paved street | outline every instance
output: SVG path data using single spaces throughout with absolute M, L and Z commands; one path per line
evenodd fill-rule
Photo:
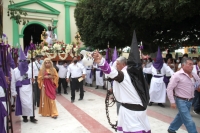
M 43 117 L 38 114 L 38 107 L 35 111 L 36 119 L 38 119 L 38 123 L 34 124 L 30 122 L 26 123 L 23 123 L 21 117 L 13 117 L 14 133 L 110 133 L 115 132 L 109 125 L 106 117 L 105 108 L 105 102 L 104 104 L 105 98 L 106 90 L 100 89 L 94 89 L 94 87 L 84 87 L 86 91 L 83 101 L 78 101 L 79 96 L 79 92 L 76 92 L 76 99 L 74 103 L 71 103 L 70 96 L 70 92 L 68 87 L 68 95 L 57 95 L 56 101 L 59 114 L 58 119 L 53 119 L 50 117 Z M 148 113 L 152 133 L 167 133 L 168 126 L 175 116 L 177 112 L 177 110 L 170 109 L 168 102 L 165 108 L 158 107 L 157 105 L 153 105 L 152 107 L 148 107 L 147 113 Z M 110 116 L 113 124 L 117 119 L 116 110 L 116 105 L 110 108 Z M 193 118 L 195 122 L 198 127 L 198 132 L 200 132 L 200 116 L 195 114 L 191 112 Z M 187 133 L 183 125 L 182 128 L 177 131 L 177 133 Z

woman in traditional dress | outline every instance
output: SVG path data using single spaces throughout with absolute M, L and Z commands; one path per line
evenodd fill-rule
M 58 115 L 58 113 L 55 101 L 56 95 L 56 89 L 58 86 L 58 80 L 59 78 L 56 70 L 53 66 L 53 65 L 52 61 L 48 58 L 46 58 L 43 63 L 39 73 L 38 76 L 38 83 L 39 87 L 41 90 L 40 101 L 39 114 L 41 114 L 43 116 L 51 116 L 51 117 L 56 119 Z

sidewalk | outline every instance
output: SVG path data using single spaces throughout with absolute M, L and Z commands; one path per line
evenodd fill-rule
M 109 125 L 106 117 L 105 108 L 105 98 L 106 90 L 98 89 L 97 90 L 92 87 L 84 87 L 86 91 L 84 94 L 84 100 L 78 101 L 79 96 L 79 92 L 76 92 L 76 98 L 74 103 L 71 103 L 70 96 L 70 91 L 68 95 L 63 94 L 61 95 L 57 95 L 56 101 L 59 114 L 58 119 L 53 119 L 50 117 L 43 117 L 38 114 L 38 107 L 35 111 L 36 119 L 39 119 L 37 124 L 30 123 L 32 122 L 24 123 L 22 122 L 20 117 L 13 117 L 14 133 L 110 133 L 115 132 Z M 169 124 L 176 114 L 178 110 L 173 110 L 168 107 L 168 103 L 166 108 L 161 108 L 156 105 L 148 108 L 147 112 L 151 127 L 152 133 L 167 133 L 167 131 Z M 116 105 L 109 109 L 110 114 L 110 118 L 113 124 L 117 120 L 116 109 Z M 195 120 L 196 125 L 199 126 L 200 120 L 200 116 L 191 114 Z M 188 133 L 183 127 L 176 132 L 178 133 Z M 198 132 L 200 132 L 200 128 L 198 126 Z

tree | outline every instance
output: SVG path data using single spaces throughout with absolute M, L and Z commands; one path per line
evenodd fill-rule
M 187 45 L 197 45 L 199 42 L 200 30 L 200 26 L 198 25 L 200 21 L 199 15 L 200 11 L 196 8 L 200 6 L 200 1 L 190 0 L 176 0 L 172 1 L 166 0 L 159 1 L 159 0 L 152 1 L 142 0 L 137 0 L 133 1 L 127 0 L 80 0 L 76 7 L 75 12 L 75 17 L 77 26 L 83 40 L 87 46 L 92 46 L 98 48 L 105 48 L 109 40 L 111 47 L 117 46 L 118 48 L 130 45 L 132 39 L 133 30 L 136 30 L 138 41 L 142 41 L 146 48 L 146 50 L 152 51 L 156 51 L 158 45 L 162 48 L 170 48 L 172 49 Z
M 10 19 L 14 19 L 15 20 L 17 24 L 21 24 L 22 23 L 24 25 L 28 23 L 30 21 L 28 20 L 22 19 L 21 15 L 22 16 L 26 16 L 28 15 L 27 12 L 24 11 L 19 8 L 17 8 L 13 5 L 15 4 L 13 0 L 9 0 L 11 6 L 12 7 L 8 9 L 7 14 L 10 18 Z M 0 0 L 0 37 L 2 36 L 3 32 L 3 0 Z

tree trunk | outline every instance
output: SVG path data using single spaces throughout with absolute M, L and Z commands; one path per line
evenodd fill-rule
M 0 0 L 0 37 L 2 37 L 3 31 L 3 0 Z

